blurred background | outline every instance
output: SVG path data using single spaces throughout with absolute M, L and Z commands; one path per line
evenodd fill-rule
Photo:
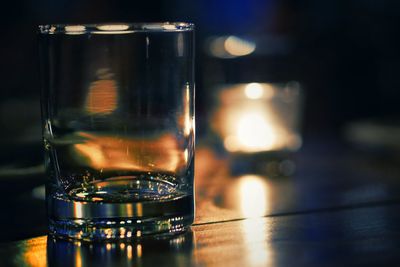
M 0 241 L 16 240 L 45 233 L 45 210 L 42 198 L 44 177 L 42 150 L 39 96 L 40 86 L 37 37 L 37 24 L 72 23 L 167 21 L 188 21 L 196 24 L 196 114 L 197 137 L 199 141 L 212 139 L 213 131 L 210 127 L 218 88 L 231 84 L 244 83 L 284 83 L 295 80 L 301 84 L 303 97 L 301 130 L 303 138 L 303 149 L 318 149 L 328 153 L 342 146 L 364 150 L 397 162 L 400 143 L 400 89 L 399 69 L 400 57 L 399 46 L 400 2 L 395 0 L 302 0 L 205 0 L 185 1 L 181 0 L 159 1 L 85 1 L 45 0 L 41 1 L 8 1 L 1 9 L 0 75 L 0 145 L 0 207 L 2 211 L 0 228 L 11 230 L 0 233 Z

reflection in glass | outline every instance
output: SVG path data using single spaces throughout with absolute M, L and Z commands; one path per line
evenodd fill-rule
M 43 238 L 39 238 L 33 239 L 27 241 L 22 249 L 22 257 L 19 259 L 17 261 L 18 266 L 33 266 L 42 267 L 46 266 L 46 241 L 44 236 Z
M 189 156 L 185 156 L 185 151 L 180 149 L 177 140 L 171 135 L 165 134 L 153 139 L 127 138 L 103 135 L 99 135 L 83 132 L 78 132 L 75 137 L 85 141 L 73 145 L 72 154 L 74 160 L 81 165 L 100 172 L 96 175 L 102 175 L 102 172 L 107 171 L 120 170 L 166 172 L 174 172 L 183 167 L 187 162 Z
M 86 99 L 86 109 L 88 113 L 92 115 L 96 114 L 100 115 L 104 115 L 112 113 L 117 107 L 118 96 L 117 91 L 117 86 L 116 81 L 112 79 L 113 75 L 108 69 L 104 68 L 97 71 L 98 80 L 93 81 L 90 85 Z
M 83 25 L 68 25 L 70 26 L 65 26 L 65 28 L 66 34 L 75 35 L 84 34 L 84 33 L 86 29 L 87 28 Z
M 121 24 L 106 24 L 102 25 L 98 25 L 97 28 L 100 31 L 95 31 L 96 34 L 124 34 L 133 33 L 133 30 L 129 30 L 129 25 Z
M 98 29 L 104 31 L 123 31 L 129 29 L 129 25 L 121 24 L 103 24 L 105 25 L 101 25 L 97 26 Z

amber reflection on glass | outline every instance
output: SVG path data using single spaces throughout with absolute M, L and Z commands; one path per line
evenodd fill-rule
M 88 93 L 86 100 L 86 111 L 90 114 L 109 114 L 113 112 L 117 107 L 118 96 L 117 93 L 117 86 L 116 81 L 112 79 L 113 75 L 109 70 L 105 68 L 106 69 L 100 69 L 97 71 L 97 75 L 99 78 L 99 80 L 93 81 L 90 85 Z
M 129 30 L 129 25 L 125 24 L 105 24 L 101 25 L 98 25 L 97 28 L 100 31 L 93 31 L 93 33 L 98 34 L 123 34 L 132 33 L 133 31 L 134 30 Z
M 138 139 L 99 135 L 83 132 L 78 132 L 78 136 L 85 141 L 74 145 L 74 151 L 76 159 L 87 159 L 83 161 L 89 166 L 94 169 L 105 171 L 118 169 L 123 170 L 157 171 L 174 172 L 180 168 L 186 166 L 187 157 L 185 157 L 185 152 L 179 148 L 176 138 L 171 134 L 165 134 L 155 139 Z
M 123 24 L 103 24 L 105 25 L 100 25 L 96 27 L 100 30 L 107 31 L 121 31 L 129 29 L 129 25 Z
M 69 26 L 65 26 L 65 33 L 71 35 L 75 35 L 84 34 L 86 29 L 86 27 L 82 25 L 67 25 Z
M 77 219 L 78 218 L 82 218 L 83 214 L 83 210 L 82 203 L 78 202 L 75 202 L 74 205 L 74 213 Z
M 270 245 L 270 235 L 269 237 L 270 227 L 268 221 L 262 218 L 253 218 L 242 221 L 243 227 L 243 236 L 246 246 L 247 251 L 243 252 L 244 256 L 248 258 L 248 262 L 249 262 L 251 266 L 265 266 L 273 264 L 273 251 Z
M 191 106 L 190 99 L 190 87 L 188 83 L 185 87 L 183 97 L 183 113 L 179 118 L 179 124 L 180 128 L 183 128 L 185 138 L 186 137 L 187 137 L 191 134 L 194 129 L 194 118 L 190 116 L 191 112 L 190 107 Z
M 20 266 L 27 266 L 42 267 L 47 266 L 46 255 L 47 254 L 46 249 L 46 237 L 39 237 L 41 238 L 36 238 L 28 240 L 25 242 L 21 249 L 23 252 L 22 251 L 22 256 L 20 259 L 18 256 L 16 263 Z
M 267 151 L 290 150 L 297 150 L 301 144 L 301 140 L 296 128 L 298 123 L 299 103 L 298 89 L 293 89 L 275 88 L 272 84 L 250 83 L 229 86 L 223 89 L 219 94 L 219 104 L 212 120 L 212 127 L 221 137 L 227 151 L 232 152 L 239 152 L 250 153 Z

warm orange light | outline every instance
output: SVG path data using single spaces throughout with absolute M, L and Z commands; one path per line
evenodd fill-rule
M 42 267 L 47 266 L 46 261 L 46 241 L 47 237 L 41 237 L 39 238 L 35 238 L 30 240 L 26 242 L 26 244 L 24 248 L 23 256 L 22 260 L 24 262 L 19 264 L 21 265 L 33 266 Z
M 132 245 L 128 245 L 127 248 L 127 256 L 128 260 L 131 260 L 133 256 L 132 253 Z
M 124 34 L 131 33 L 135 32 L 133 30 L 129 30 L 129 25 L 123 24 L 106 24 L 97 26 L 98 31 L 93 31 L 93 33 L 98 34 Z
M 93 82 L 90 86 L 88 94 L 86 101 L 86 109 L 88 113 L 93 114 L 110 114 L 116 109 L 117 105 L 117 86 L 115 81 L 110 79 L 102 79 Z
M 240 118 L 237 125 L 237 137 L 241 146 L 244 147 L 249 151 L 270 150 L 275 146 L 276 142 L 276 134 L 272 125 L 267 122 L 266 118 L 262 112 L 256 113 L 249 113 L 247 114 L 243 114 Z
M 186 166 L 185 153 L 180 149 L 175 136 L 168 134 L 163 135 L 155 139 L 146 139 L 120 138 L 109 136 L 96 135 L 79 131 L 78 135 L 84 138 L 85 142 L 74 145 L 74 151 L 78 157 L 83 157 L 87 159 L 87 164 L 92 168 L 105 171 L 110 170 L 130 170 L 153 171 L 175 172 L 179 168 Z
M 258 83 L 251 83 L 245 86 L 245 95 L 250 99 L 258 99 L 262 97 L 263 95 L 263 87 Z
M 184 90 L 182 99 L 183 103 L 182 105 L 183 107 L 182 113 L 179 118 L 179 122 L 181 128 L 182 126 L 184 136 L 187 137 L 193 132 L 194 127 L 194 123 L 193 116 L 191 113 L 190 85 L 186 83 Z
M 82 256 L 81 247 L 78 246 L 75 251 L 75 266 L 78 267 L 82 267 Z
M 273 250 L 270 245 L 270 238 L 269 234 L 270 230 L 270 226 L 265 219 L 259 218 L 254 218 L 246 220 L 242 221 L 243 231 L 243 238 L 247 244 L 254 244 L 246 248 L 248 249 L 245 254 L 251 266 L 273 266 L 274 259 Z
M 175 30 L 176 28 L 176 26 L 174 25 L 169 24 L 165 24 L 161 26 L 163 27 L 162 28 L 165 30 Z
M 256 46 L 256 44 L 255 43 L 248 40 L 243 39 L 236 36 L 230 36 L 225 40 L 224 45 L 225 50 L 231 55 L 234 56 L 243 56 L 251 54 L 255 50 Z
M 68 25 L 70 26 L 65 26 L 65 32 L 66 34 L 75 35 L 84 34 L 86 29 L 86 27 L 82 25 Z
M 82 203 L 78 202 L 74 202 L 74 217 L 77 218 L 82 218 L 83 216 L 83 208 Z
M 129 25 L 123 24 L 104 24 L 106 25 L 101 25 L 97 26 L 98 29 L 104 31 L 123 31 L 129 29 Z
M 185 89 L 184 106 L 184 132 L 185 136 L 189 136 L 190 132 L 191 134 L 192 127 L 192 123 L 190 111 L 190 88 L 188 84 Z
M 299 115 L 299 96 L 293 96 L 296 88 L 280 87 L 265 83 L 250 83 L 248 84 L 239 84 L 230 86 L 223 90 L 219 94 L 220 105 L 215 113 L 212 122 L 212 126 L 217 133 L 221 136 L 226 150 L 230 152 L 249 153 L 254 153 L 268 151 L 289 150 L 294 151 L 300 148 L 301 144 L 301 138 L 297 130 L 297 123 Z M 290 97 L 291 102 L 287 102 Z
M 269 185 L 266 180 L 266 177 L 255 175 L 246 175 L 238 178 L 238 197 L 240 210 L 243 216 L 250 219 L 243 220 L 242 224 L 243 228 L 243 236 L 246 242 L 246 243 L 253 244 L 245 254 L 252 266 L 266 266 L 273 262 L 273 257 L 269 243 L 269 224 L 263 216 L 267 215 L 270 209 L 270 198 Z
M 253 83 L 249 83 L 244 87 L 244 91 L 245 95 L 248 99 L 261 99 L 263 98 L 267 100 L 273 97 L 274 95 L 274 90 L 272 86 L 268 84 Z
M 254 52 L 256 48 L 256 44 L 253 42 L 237 36 L 220 36 L 218 37 L 213 37 L 209 39 L 209 43 L 208 52 L 212 55 L 216 57 L 223 58 L 233 58 L 241 56 L 245 56 L 250 54 Z
M 268 187 L 263 177 L 254 175 L 246 175 L 239 178 L 239 183 L 238 187 L 239 191 L 239 197 L 241 213 L 247 218 L 265 216 L 269 209 L 268 203 L 269 197 Z
M 140 258 L 142 257 L 142 247 L 139 243 L 136 247 L 137 253 L 137 257 Z
M 227 150 L 233 152 L 237 151 L 252 152 L 264 151 L 277 149 L 281 145 L 278 136 L 278 126 L 272 122 L 268 121 L 268 117 L 264 109 L 253 106 L 249 106 L 248 108 L 237 112 L 236 116 L 234 116 L 235 120 L 225 120 L 225 126 L 228 133 L 224 140 L 224 145 Z

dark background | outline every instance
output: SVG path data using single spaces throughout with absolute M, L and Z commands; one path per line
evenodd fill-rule
M 273 82 L 299 80 L 303 86 L 306 96 L 303 130 L 306 143 L 314 138 L 324 138 L 328 141 L 343 139 L 343 130 L 348 124 L 358 120 L 388 121 L 396 125 L 400 114 L 399 97 L 400 31 L 400 1 L 392 0 L 265 0 L 145 1 L 48 1 L 6 1 L 0 10 L 1 33 L 0 52 L 0 146 L 1 181 L 0 188 L 4 218 L 15 218 L 15 214 L 26 213 L 25 222 L 14 222 L 14 228 L 23 227 L 31 221 L 31 225 L 40 224 L 45 216 L 42 202 L 27 210 L 23 210 L 26 199 L 20 197 L 20 193 L 42 183 L 43 179 L 20 175 L 20 180 L 14 178 L 13 168 L 35 166 L 42 162 L 39 96 L 40 83 L 36 29 L 38 24 L 159 21 L 188 21 L 196 24 L 196 110 L 198 118 L 197 131 L 200 138 L 206 134 L 208 129 L 207 116 L 215 85 L 223 83 L 246 82 Z M 218 59 L 207 55 L 205 47 L 209 36 L 238 35 L 263 40 L 256 48 L 265 52 L 233 59 Z M 29 232 L 21 230 L 0 236 L 0 241 L 22 238 L 39 233 L 42 227 Z

